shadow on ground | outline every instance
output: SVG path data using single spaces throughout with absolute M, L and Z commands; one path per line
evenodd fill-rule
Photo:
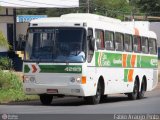
M 53 100 L 51 105 L 48 106 L 79 106 L 88 105 L 84 99 L 83 98 L 71 97 L 67 97 L 65 98 L 57 98 L 53 99 Z M 127 96 L 124 95 L 124 96 L 121 95 L 120 97 L 118 96 L 119 97 L 115 96 L 109 96 L 106 100 L 106 101 L 99 103 L 101 104 L 105 104 L 116 103 L 121 102 L 130 101 L 132 100 L 129 100 Z M 39 100 L 35 100 L 37 101 L 30 101 L 18 102 L 14 102 L 3 104 L 1 105 L 18 105 L 33 106 L 43 106 Z

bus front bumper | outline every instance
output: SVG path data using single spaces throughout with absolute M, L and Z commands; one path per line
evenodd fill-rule
M 50 84 L 38 84 L 28 83 L 24 83 L 23 85 L 23 89 L 25 93 L 29 95 L 40 94 L 51 94 L 59 96 L 58 95 L 78 96 L 86 96 L 86 95 L 84 91 L 84 89 L 85 89 L 83 85 L 72 85 L 62 86 L 58 86 Z

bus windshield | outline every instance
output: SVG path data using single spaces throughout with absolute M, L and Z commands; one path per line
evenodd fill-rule
M 85 61 L 86 57 L 86 32 L 84 28 L 66 28 L 62 27 L 56 28 L 48 28 L 44 27 L 46 28 L 30 28 L 28 32 L 28 34 L 25 52 L 25 60 L 27 61 L 48 62 L 46 61 L 59 62 L 63 62 L 61 63 L 70 62 L 81 63 Z

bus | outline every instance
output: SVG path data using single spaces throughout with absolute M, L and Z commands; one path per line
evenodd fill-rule
M 70 13 L 58 17 L 37 19 L 30 22 L 27 34 L 27 38 L 23 66 L 23 87 L 26 94 L 31 95 L 35 94 L 40 96 L 40 100 L 43 105 L 48 105 L 52 103 L 53 96 L 62 97 L 68 96 L 81 97 L 89 104 L 97 104 L 106 100 L 108 95 L 113 94 L 126 94 L 130 100 L 143 99 L 146 91 L 150 91 L 154 89 L 158 82 L 158 72 L 157 65 L 158 61 L 157 50 L 157 38 L 155 33 L 146 28 L 142 25 L 138 25 L 136 21 L 126 22 L 116 19 L 93 14 L 87 13 Z

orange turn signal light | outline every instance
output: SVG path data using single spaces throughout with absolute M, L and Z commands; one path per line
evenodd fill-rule
M 82 84 L 86 84 L 86 76 L 82 76 L 81 84 L 82 82 Z

